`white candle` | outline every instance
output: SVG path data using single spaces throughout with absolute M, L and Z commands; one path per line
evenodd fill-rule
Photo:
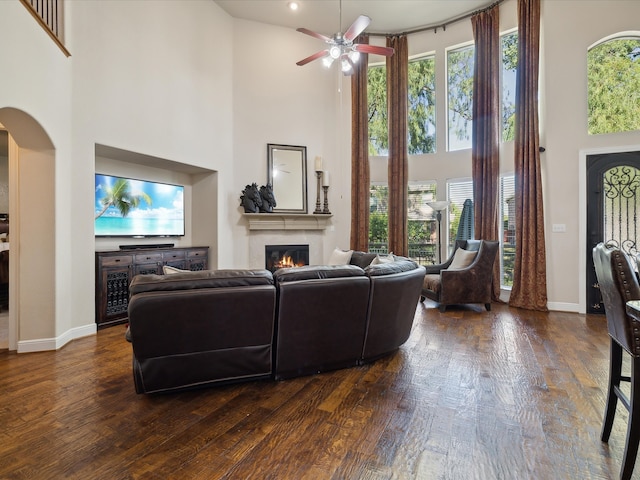
M 320 156 L 316 156 L 315 159 L 315 171 L 322 171 L 322 157 Z
M 323 175 L 322 184 L 324 186 L 329 186 L 330 184 L 329 176 L 329 172 L 327 171 L 323 171 Z

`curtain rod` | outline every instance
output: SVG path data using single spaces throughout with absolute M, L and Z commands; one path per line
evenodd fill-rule
M 407 35 L 424 32 L 424 31 L 433 30 L 435 34 L 440 27 L 444 32 L 447 26 L 472 17 L 474 15 L 488 11 L 504 2 L 506 0 L 498 0 L 484 8 L 453 18 L 442 23 L 429 25 L 399 33 L 378 33 L 372 32 L 367 34 L 371 37 L 385 37 L 397 35 Z

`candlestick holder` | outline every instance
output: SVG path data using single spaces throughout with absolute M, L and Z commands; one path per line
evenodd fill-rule
M 330 214 L 331 212 L 329 211 L 328 202 L 328 195 L 327 197 L 329 186 L 323 186 L 324 196 L 324 207 L 322 212 L 320 213 L 326 214 Z
M 320 214 L 323 213 L 321 207 L 320 193 L 321 187 L 321 183 L 322 171 L 320 170 L 321 171 L 316 171 L 317 183 L 317 192 L 316 207 L 314 212 L 312 213 L 316 214 Z

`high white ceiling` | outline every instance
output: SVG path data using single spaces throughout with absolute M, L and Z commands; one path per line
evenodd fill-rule
M 292 28 L 303 27 L 330 36 L 340 31 L 345 31 L 359 15 L 367 15 L 373 20 L 366 31 L 370 33 L 401 33 L 424 27 L 438 26 L 448 21 L 491 5 L 495 1 L 489 0 L 343 0 L 340 8 L 340 0 L 297 0 L 299 7 L 297 11 L 291 11 L 288 6 L 289 0 L 213 0 L 232 17 Z M 342 10 L 342 22 L 340 22 L 340 10 Z

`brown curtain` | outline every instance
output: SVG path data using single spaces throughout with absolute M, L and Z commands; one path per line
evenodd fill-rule
M 386 46 L 394 48 L 394 54 L 386 59 L 388 111 L 388 172 L 389 194 L 388 213 L 389 251 L 405 257 L 408 253 L 407 195 L 408 181 L 408 149 L 407 142 L 408 128 L 407 124 L 408 110 L 408 44 L 406 35 L 387 37 Z
M 476 239 L 498 240 L 499 163 L 500 113 L 500 57 L 499 8 L 496 4 L 493 8 L 475 14 L 471 18 L 475 43 L 475 51 L 473 89 L 472 161 L 472 172 L 474 195 L 474 226 Z M 495 258 L 492 294 L 493 300 L 498 300 L 500 292 L 500 266 L 499 259 Z
M 518 62 L 516 78 L 515 135 L 515 188 L 516 250 L 514 270 L 514 281 L 509 302 L 510 306 L 542 311 L 547 311 L 546 265 L 544 221 L 539 146 L 538 95 L 540 20 L 540 0 L 518 0 Z
M 351 179 L 351 225 L 350 248 L 361 251 L 368 251 L 369 223 L 370 170 L 368 152 L 369 137 L 368 132 L 368 112 L 367 87 L 368 54 L 361 54 L 359 59 L 355 66 L 355 72 L 351 77 L 352 129 L 351 154 L 352 158 Z M 359 43 L 368 43 L 368 35 L 362 35 L 354 42 Z

